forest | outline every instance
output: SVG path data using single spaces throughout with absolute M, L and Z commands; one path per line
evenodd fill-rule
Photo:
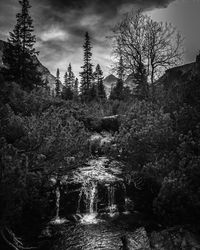
M 40 53 L 35 49 L 36 40 L 32 18 L 29 11 L 31 7 L 28 0 L 19 1 L 21 12 L 16 15 L 16 24 L 5 45 L 3 57 L 4 66 L 0 68 L 0 221 L 0 249 L 95 249 L 93 248 L 58 247 L 52 248 L 51 244 L 59 239 L 59 235 L 54 231 L 60 231 L 60 224 L 52 226 L 52 237 L 41 239 L 41 231 L 54 218 L 65 218 L 68 222 L 79 223 L 78 217 L 71 214 L 80 214 L 82 220 L 84 213 L 100 213 L 106 209 L 99 200 L 108 200 L 112 208 L 116 205 L 116 214 L 128 224 L 129 219 L 125 219 L 125 192 L 120 185 L 125 186 L 128 201 L 126 210 L 133 214 L 137 211 L 139 216 L 129 225 L 132 231 L 143 226 L 149 236 L 154 231 L 167 230 L 171 228 L 181 228 L 199 236 L 200 202 L 200 155 L 200 66 L 198 57 L 191 70 L 185 73 L 175 72 L 163 83 L 160 77 L 166 74 L 165 71 L 181 64 L 183 54 L 182 37 L 171 25 L 154 21 L 140 10 L 135 14 L 130 12 L 112 29 L 113 52 L 115 56 L 114 71 L 118 79 L 108 95 L 104 85 L 104 75 L 99 63 L 95 68 L 92 62 L 92 47 L 90 34 L 86 32 L 83 45 L 83 65 L 79 77 L 74 75 L 70 62 L 62 82 L 58 68 L 54 87 L 41 77 L 34 59 Z M 70 179 L 73 173 L 85 167 L 86 162 L 101 159 L 106 156 L 116 173 L 119 165 L 122 172 L 114 184 L 104 185 L 96 180 L 91 182 L 83 176 L 76 182 Z M 125 78 L 131 74 L 134 88 L 125 85 Z M 162 249 L 200 249 L 175 246 Z M 104 191 L 108 185 L 110 198 L 105 198 Z M 78 189 L 82 192 L 70 196 L 70 192 Z M 96 203 L 94 195 L 97 190 L 99 194 Z M 80 186 L 83 177 L 84 191 Z M 103 249 L 121 249 L 112 247 Z M 154 247 L 150 249 L 161 249 Z

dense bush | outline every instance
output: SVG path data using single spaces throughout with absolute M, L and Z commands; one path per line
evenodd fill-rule
M 67 174 L 73 169 L 81 165 L 89 155 L 88 138 L 88 134 L 85 130 L 83 123 L 78 121 L 75 117 L 76 110 L 70 108 L 71 104 L 52 98 L 41 92 L 32 92 L 28 94 L 17 88 L 12 90 L 11 96 L 16 96 L 11 101 L 10 97 L 6 102 L 1 105 L 0 111 L 1 115 L 0 126 L 0 136 L 1 140 L 0 155 L 1 162 L 0 187 L 0 196 L 1 200 L 0 211 L 0 223 L 3 228 L 6 224 L 13 225 L 17 225 L 20 221 L 26 209 L 26 214 L 36 215 L 40 218 L 48 216 L 47 212 L 50 205 L 49 200 L 50 191 L 49 180 L 52 175 L 57 176 Z
M 200 148 L 199 114 L 197 110 L 197 106 L 191 106 L 184 104 L 178 109 L 169 114 L 163 111 L 160 106 L 147 102 L 132 102 L 132 106 L 126 114 L 123 120 L 119 131 L 116 135 L 117 152 L 114 153 L 121 156 L 119 157 L 130 165 L 129 169 L 130 173 L 136 171 L 142 175 L 144 180 L 148 180 L 149 177 L 161 189 L 157 194 L 155 191 L 151 198 L 151 205 L 155 213 L 162 222 L 173 224 L 176 223 L 195 223 L 195 219 L 200 218 L 200 186 L 199 182 L 200 174 L 200 167 L 199 169 L 200 160 L 199 156 Z
M 3 83 L 0 93 L 1 100 L 0 113 L 0 147 L 1 164 L 0 183 L 0 197 L 1 201 L 0 210 L 0 225 L 16 224 L 25 213 L 34 215 L 40 219 L 48 215 L 53 216 L 51 206 L 51 186 L 48 181 L 52 175 L 57 177 L 68 174 L 72 170 L 84 163 L 93 151 L 100 154 L 108 154 L 123 161 L 129 176 L 138 175 L 140 188 L 139 192 L 141 209 L 154 212 L 162 222 L 170 223 L 195 222 L 200 218 L 200 172 L 199 168 L 200 162 L 200 125 L 199 108 L 197 104 L 183 103 L 181 107 L 174 110 L 170 109 L 170 114 L 161 106 L 145 101 L 130 100 L 126 102 L 116 100 L 88 103 L 81 103 L 77 101 L 66 101 L 50 96 L 47 92 L 39 90 L 28 93 L 20 89 L 19 85 Z M 117 114 L 120 118 L 110 150 L 110 142 L 104 145 L 103 150 L 99 150 L 100 138 L 91 144 L 89 144 L 89 137 L 92 131 L 101 132 L 115 120 L 115 116 L 105 120 L 105 116 L 112 116 Z M 130 190 L 133 196 L 136 194 Z
M 199 125 L 197 128 L 192 134 L 191 130 L 187 135 L 181 135 L 179 139 L 179 145 L 176 150 L 176 153 L 171 157 L 170 161 L 166 162 L 165 168 L 168 170 L 168 174 L 163 178 L 162 185 L 160 192 L 154 203 L 155 212 L 169 223 L 170 222 L 172 224 L 176 222 L 195 222 L 200 216 L 200 186 L 199 182 L 200 176 L 200 159 L 199 154 L 200 146 L 199 135 Z
M 122 124 L 119 130 L 119 134 L 117 136 L 118 151 L 120 152 L 122 158 L 129 162 L 134 168 L 141 167 L 145 164 L 159 158 L 163 154 L 169 151 L 174 144 L 175 140 L 171 124 L 172 122 L 169 114 L 164 113 L 162 109 L 159 107 L 150 103 L 144 102 L 135 102 L 132 106 L 129 112 L 122 121 Z

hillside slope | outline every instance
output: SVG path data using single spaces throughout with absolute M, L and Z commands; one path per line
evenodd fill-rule
M 156 95 L 161 101 L 163 103 L 168 103 L 168 105 L 173 102 L 175 106 L 180 104 L 180 103 L 188 101 L 189 96 L 190 94 L 190 99 L 194 99 L 199 90 L 199 86 L 198 84 L 200 77 L 200 55 L 196 56 L 196 61 L 166 70 L 166 71 L 162 77 L 155 83 Z M 193 91 L 193 93 L 192 94 L 189 92 Z

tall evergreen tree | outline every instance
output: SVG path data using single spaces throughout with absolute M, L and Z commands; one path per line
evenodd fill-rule
M 104 76 L 103 78 L 103 70 L 102 72 L 101 68 L 99 64 L 97 64 L 96 69 L 94 73 L 94 77 L 96 86 L 96 92 L 97 92 L 96 94 L 98 99 L 105 99 L 106 97 L 105 86 L 104 88 L 103 80 Z
M 64 86 L 67 86 L 68 84 L 68 72 L 66 71 L 64 75 Z
M 66 100 L 70 100 L 73 99 L 74 93 L 75 89 L 74 91 L 75 85 L 75 76 L 72 70 L 72 68 L 71 63 L 70 63 L 64 76 L 64 87 L 62 93 L 62 98 Z
M 79 92 L 78 87 L 79 89 L 79 83 L 78 78 L 75 79 L 74 90 L 74 99 L 78 99 Z
M 67 72 L 65 74 L 65 85 L 66 87 L 69 86 L 73 92 L 73 90 L 75 82 L 75 76 L 72 70 L 71 62 L 68 67 Z
M 61 86 L 60 77 L 60 73 L 59 69 L 57 69 L 56 76 L 56 88 L 55 86 L 56 97 L 60 97 L 61 93 Z
M 110 99 L 116 100 L 114 99 L 123 100 L 124 98 L 124 81 L 123 83 L 124 75 L 124 69 L 122 56 L 121 55 L 118 63 L 118 67 L 117 69 L 118 79 L 116 85 L 111 91 L 110 95 Z
M 50 94 L 50 90 L 49 81 L 47 77 L 46 77 L 44 81 L 43 80 L 43 85 L 47 93 Z
M 122 56 L 120 56 L 117 69 L 117 74 L 119 79 L 123 81 L 124 79 L 124 74 L 125 76 L 124 71 L 124 65 Z
M 30 90 L 39 85 L 42 84 L 41 77 L 37 70 L 36 60 L 35 57 L 38 53 L 34 47 L 37 38 L 33 34 L 34 30 L 33 21 L 30 15 L 29 10 L 31 7 L 28 0 L 22 0 L 18 2 L 21 6 L 21 12 L 16 15 L 17 22 L 14 28 L 13 32 L 10 32 L 10 36 L 8 40 L 8 44 L 4 51 L 3 61 L 8 67 L 5 73 L 6 77 L 10 80 L 16 81 L 18 83 L 26 90 Z
M 82 67 L 83 71 L 80 73 L 81 79 L 81 96 L 84 101 L 88 101 L 90 98 L 90 90 L 92 86 L 93 78 L 93 70 L 92 68 L 93 66 L 91 62 L 92 55 L 91 48 L 92 50 L 90 39 L 88 32 L 86 32 L 85 37 L 85 42 L 83 46 L 84 52 L 84 64 Z

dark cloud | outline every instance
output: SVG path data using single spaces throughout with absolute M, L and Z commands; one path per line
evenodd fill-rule
M 52 5 L 55 9 L 59 9 L 60 11 L 64 11 L 67 9 L 84 9 L 90 7 L 90 6 L 94 8 L 94 10 L 98 11 L 107 12 L 111 12 L 116 11 L 119 7 L 120 6 L 124 4 L 136 4 L 141 6 L 142 7 L 166 7 L 169 3 L 173 1 L 174 0 L 72 0 L 45 0 L 46 3 Z
M 119 20 L 122 13 L 127 11 L 133 8 L 153 9 L 159 7 L 165 7 L 174 0 L 41 0 L 30 0 L 32 6 L 31 13 L 34 19 L 34 24 L 37 37 L 37 46 L 40 51 L 40 56 L 39 56 L 43 63 L 49 67 L 51 71 L 56 72 L 56 67 L 60 67 L 63 71 L 69 61 L 73 63 L 76 73 L 80 70 L 80 66 L 82 62 L 82 46 L 84 39 L 84 33 L 88 30 L 92 38 L 94 58 L 94 63 L 101 63 L 106 72 L 108 72 L 109 62 L 111 51 L 109 41 L 105 38 L 108 34 L 112 26 Z M 0 38 L 6 39 L 5 38 L 9 31 L 13 28 L 15 21 L 15 15 L 19 9 L 18 1 L 14 0 L 0 0 L 0 21 L 1 33 Z

